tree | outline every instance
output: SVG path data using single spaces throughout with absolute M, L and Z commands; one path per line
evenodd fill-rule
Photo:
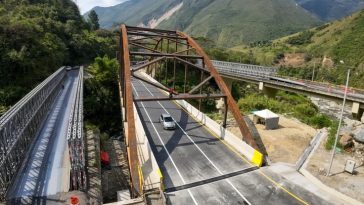
M 118 61 L 115 59 L 111 59 L 107 56 L 95 58 L 94 63 L 89 66 L 87 71 L 92 77 L 88 78 L 85 82 L 85 92 L 84 96 L 85 118 L 90 122 L 95 125 L 97 125 L 102 132 L 106 132 L 109 134 L 115 134 L 119 132 L 120 127 L 119 123 L 121 120 L 119 115 L 114 113 L 120 110 L 118 86 Z
M 99 29 L 100 25 L 99 26 L 99 21 L 97 13 L 93 10 L 89 13 L 88 18 L 89 16 L 89 23 L 91 24 L 91 28 L 92 30 L 96 30 Z

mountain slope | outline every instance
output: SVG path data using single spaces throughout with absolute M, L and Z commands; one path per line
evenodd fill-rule
M 326 24 L 322 26 L 309 30 L 312 36 L 307 43 L 300 45 L 290 45 L 290 47 L 302 48 L 312 55 L 316 56 L 320 56 L 325 55 L 331 58 L 336 62 L 343 60 L 345 61 L 347 65 L 352 65 L 356 66 L 364 62 L 364 56 L 363 52 L 364 44 L 364 9 L 362 11 L 354 14 L 341 20 Z M 302 35 L 302 33 L 299 33 L 292 36 L 284 38 L 277 40 L 277 42 L 289 44 L 289 40 L 295 37 Z
M 364 8 L 364 1 L 362 0 L 296 0 L 297 3 L 307 10 L 311 12 L 317 16 L 322 20 L 327 21 L 338 19 L 340 19 Z
M 320 23 L 318 19 L 296 4 L 294 0 L 210 0 L 131 0 L 121 4 L 107 8 L 96 7 L 95 10 L 99 16 L 101 27 L 110 27 L 114 24 L 123 22 L 130 25 L 150 25 L 150 22 L 161 17 L 173 8 L 182 3 L 181 8 L 175 11 L 170 17 L 163 21 L 157 27 L 169 29 L 177 29 L 185 31 L 191 35 L 207 37 L 217 41 L 217 46 L 229 46 L 244 42 L 261 41 L 272 39 L 306 29 Z
M 125 23 L 136 26 L 136 25 L 143 24 L 147 25 L 153 18 L 157 18 L 161 16 L 170 9 L 179 4 L 183 0 L 130 0 L 123 3 L 110 7 L 96 7 L 92 10 L 95 10 L 99 17 L 99 22 L 101 27 L 106 28 L 112 28 L 114 24 Z M 83 16 L 87 16 L 89 12 L 88 12 Z
M 268 1 L 262 0 L 192 0 L 187 3 L 172 17 L 168 20 L 162 23 L 160 27 L 184 30 L 188 33 L 194 36 L 201 36 L 210 38 L 216 41 L 218 46 L 231 46 L 243 42 L 265 41 L 306 29 L 318 24 L 320 22 L 299 6 L 292 0 L 272 0 Z
M 363 50 L 364 46 L 364 10 L 363 10 L 343 19 L 301 32 L 272 41 L 265 44 L 258 45 L 251 47 L 244 45 L 234 47 L 232 50 L 241 52 L 244 54 L 252 53 L 257 64 L 273 65 L 294 68 L 288 69 L 288 73 L 300 78 L 311 79 L 312 70 L 315 65 L 317 69 L 316 79 L 339 84 L 344 84 L 346 77 L 346 70 L 351 67 L 352 73 L 350 80 L 350 85 L 354 87 L 364 88 L 364 54 Z M 344 65 L 339 62 L 344 60 Z M 300 60 L 299 64 L 295 63 Z

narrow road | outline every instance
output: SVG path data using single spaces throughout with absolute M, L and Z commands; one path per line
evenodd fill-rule
M 67 76 L 63 84 L 63 89 L 60 89 L 53 105 L 39 132 L 28 153 L 28 157 L 24 162 L 8 194 L 8 198 L 15 204 L 31 204 L 47 196 L 56 194 L 59 192 L 65 192 L 69 191 L 69 184 L 70 180 L 69 176 L 70 170 L 69 154 L 66 136 L 68 124 L 68 120 L 70 116 L 72 102 L 75 98 L 78 79 L 79 70 L 67 71 Z

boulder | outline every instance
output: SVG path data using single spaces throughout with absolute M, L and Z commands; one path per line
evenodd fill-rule
M 361 143 L 364 143 L 364 129 L 362 129 L 357 133 L 356 134 L 354 137 L 355 140 Z
M 349 134 L 346 133 L 342 135 L 339 142 L 341 143 L 339 144 L 342 144 L 344 148 L 347 148 L 352 146 L 353 145 L 352 136 Z

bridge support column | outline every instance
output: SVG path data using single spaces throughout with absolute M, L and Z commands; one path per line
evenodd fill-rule
M 230 92 L 230 94 L 232 89 L 232 85 L 234 81 L 235 80 L 228 78 L 223 78 L 224 81 L 226 85 Z
M 261 82 L 259 84 L 259 90 L 263 92 L 264 95 L 270 98 L 274 98 L 276 95 L 278 91 L 277 89 L 272 88 L 264 86 L 264 84 L 265 83 Z
M 352 114 L 354 118 L 360 121 L 364 122 L 364 117 L 363 115 L 364 109 L 360 107 L 360 103 L 354 102 L 353 101 L 352 110 Z

